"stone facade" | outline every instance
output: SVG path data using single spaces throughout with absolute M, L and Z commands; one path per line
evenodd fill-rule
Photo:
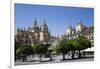
M 63 36 L 67 36 L 67 39 L 74 39 L 80 35 L 84 35 L 86 38 L 90 40 L 92 46 L 94 46 L 94 26 L 86 27 L 88 26 L 82 25 L 84 24 L 80 21 L 77 25 L 76 28 L 73 28 L 70 24 L 70 27 L 69 25 L 66 31 L 66 34 Z
M 46 21 L 43 21 L 42 27 L 41 25 L 40 28 L 37 24 L 37 20 L 35 19 L 33 27 L 30 27 L 26 29 L 28 30 L 24 29 L 21 28 L 20 30 L 18 27 L 17 32 L 15 36 L 16 43 L 17 42 L 21 42 L 25 44 L 29 44 L 33 45 L 35 43 L 48 43 L 50 39 L 50 32 L 48 31 L 48 27 L 46 23 Z

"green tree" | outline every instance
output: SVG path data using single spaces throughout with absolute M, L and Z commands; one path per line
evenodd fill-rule
M 76 49 L 74 44 L 73 44 L 75 40 L 73 38 L 72 40 L 68 40 L 67 42 L 67 46 L 68 46 L 70 51 L 72 55 L 73 56 L 71 56 L 73 60 L 74 58 L 75 51 Z
M 16 57 L 19 57 L 20 59 L 20 55 L 18 51 L 20 51 L 20 48 L 24 46 L 23 45 L 21 42 L 18 42 L 15 40 L 14 53 L 15 56 L 14 57 L 16 62 Z
M 40 61 L 41 63 L 41 57 L 45 54 L 47 53 L 47 49 L 46 45 L 42 44 L 34 44 L 33 49 L 35 53 L 35 54 L 39 55 Z
M 52 61 L 52 57 L 51 54 L 53 51 L 53 49 L 49 49 L 48 52 L 49 58 L 50 56 L 50 61 Z
M 79 53 L 79 58 L 81 58 L 81 50 L 83 50 L 91 47 L 91 44 L 89 40 L 83 36 L 79 36 L 75 39 L 74 43 L 73 43 L 76 48 L 76 49 Z
M 33 49 L 32 46 L 27 45 L 23 45 L 23 46 L 17 49 L 16 54 L 18 55 L 23 59 L 25 60 L 23 61 L 26 61 L 26 57 L 30 55 L 34 55 Z
M 67 45 L 67 40 L 68 39 L 64 38 L 63 39 L 59 41 L 59 42 L 55 48 L 55 51 L 60 54 L 60 52 L 63 56 L 63 60 L 65 60 L 65 54 L 68 53 L 69 49 Z

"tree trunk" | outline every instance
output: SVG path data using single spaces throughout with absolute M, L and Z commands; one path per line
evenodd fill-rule
M 40 63 L 41 61 L 41 56 L 40 58 Z
M 38 56 L 40 57 L 40 63 L 42 60 L 41 59 L 42 55 Z
M 74 57 L 75 51 L 72 51 L 72 59 L 74 59 Z
M 50 54 L 50 61 L 52 61 L 52 56 Z
M 65 54 L 63 52 L 63 60 L 65 60 Z
M 79 49 L 79 57 L 77 58 L 81 58 L 81 53 Z

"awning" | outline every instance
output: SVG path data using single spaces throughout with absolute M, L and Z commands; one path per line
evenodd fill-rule
M 89 48 L 82 51 L 94 51 L 94 47 Z

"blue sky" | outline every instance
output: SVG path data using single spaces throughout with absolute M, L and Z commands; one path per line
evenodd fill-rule
M 81 18 L 81 22 L 82 21 L 84 25 L 88 26 L 93 25 L 94 21 L 94 10 L 93 8 L 89 8 L 75 7 L 69 7 L 59 6 L 55 6 L 39 5 L 23 4 L 15 4 L 15 15 L 14 13 L 15 19 L 15 31 L 16 33 L 16 29 L 19 28 L 28 28 L 29 26 L 32 27 L 33 25 L 33 23 L 35 19 L 36 18 L 38 22 L 38 26 L 41 26 L 43 21 L 44 20 L 45 20 L 48 26 L 49 30 L 51 33 L 51 34 L 55 36 L 64 34 L 67 28 L 70 24 L 74 27 L 75 27 L 80 20 Z

